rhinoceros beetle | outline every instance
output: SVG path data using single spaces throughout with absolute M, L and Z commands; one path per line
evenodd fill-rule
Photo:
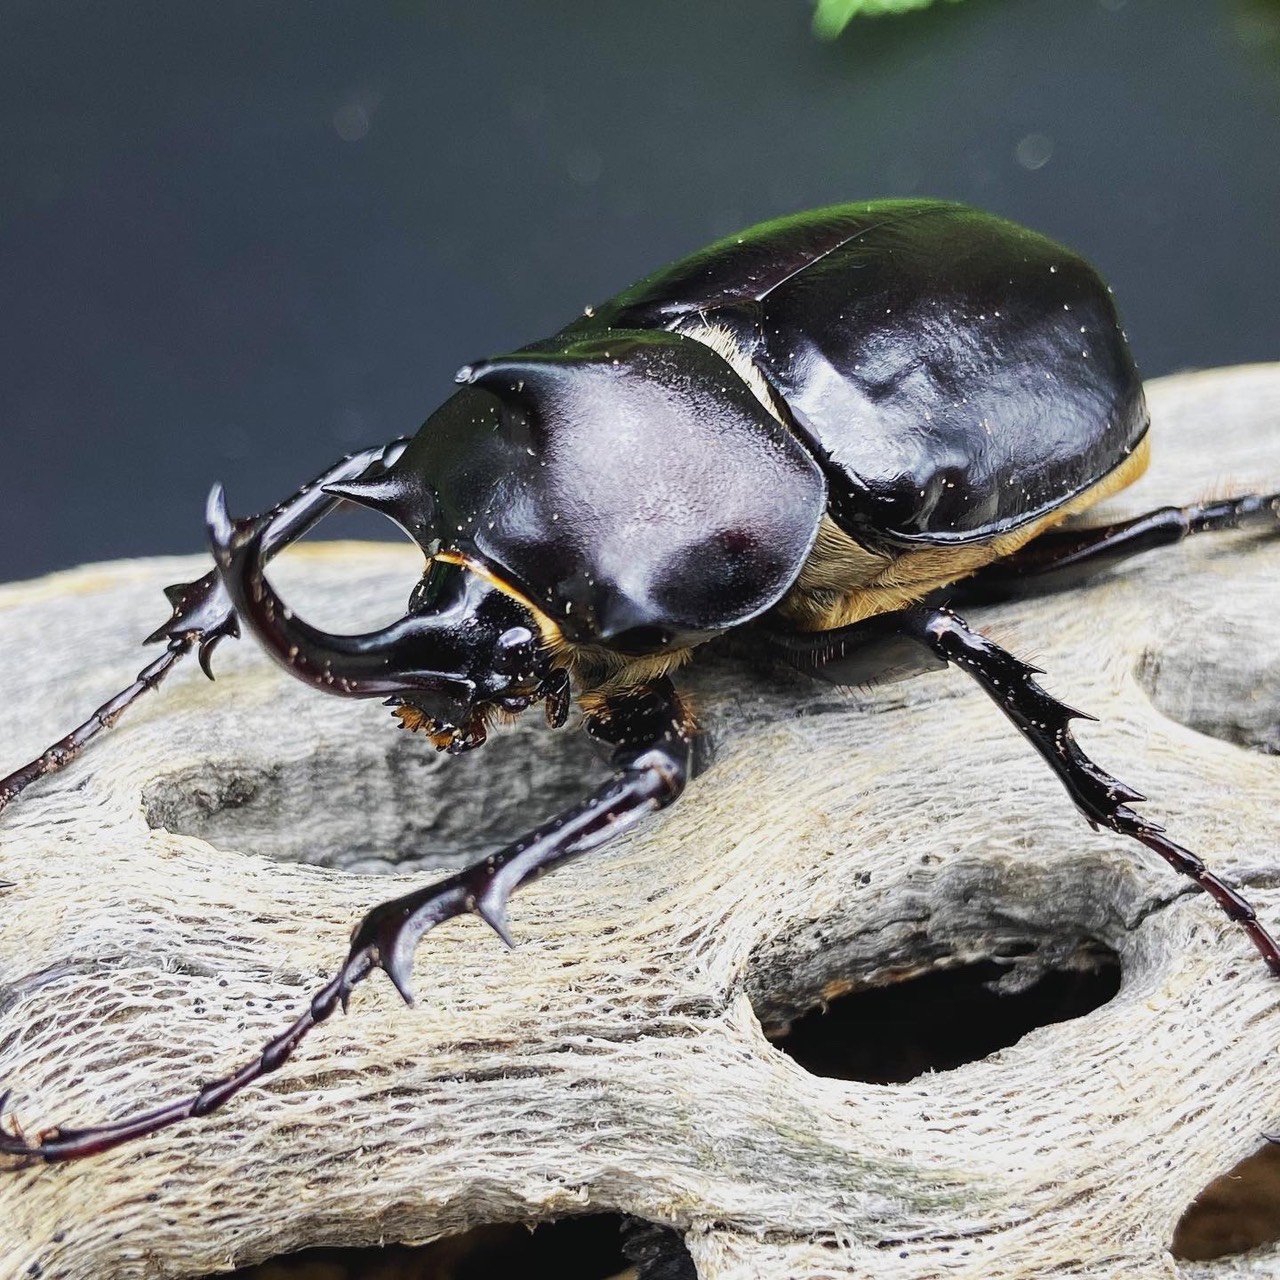
M 295 1022 L 241 1069 L 187 1098 L 102 1127 L 52 1130 L 33 1141 L 0 1129 L 0 1152 L 52 1161 L 87 1155 L 213 1109 L 274 1068 L 377 967 L 407 1000 L 414 948 L 429 929 L 461 913 L 477 913 L 508 943 L 507 898 L 528 880 L 593 849 L 675 800 L 704 761 L 704 737 L 671 676 L 704 642 L 735 630 L 778 658 L 837 685 L 953 664 L 974 678 L 1057 775 L 1088 822 L 1139 840 L 1209 894 L 1280 974 L 1280 948 L 1243 897 L 1132 807 L 1142 797 L 1085 756 L 1070 731 L 1075 712 L 1035 682 L 1038 671 L 968 626 L 947 604 L 1064 588 L 1131 555 L 1205 531 L 1280 525 L 1280 493 L 1161 510 L 1100 528 L 1064 528 L 1061 523 L 1136 479 L 1148 460 L 1148 417 L 1139 378 L 1108 289 L 1087 262 L 1049 239 L 982 211 L 925 199 L 840 205 L 760 224 L 651 275 L 542 342 L 461 368 L 458 389 L 414 436 L 350 456 L 265 515 L 233 520 L 218 487 L 206 507 L 215 570 L 167 591 L 173 616 L 150 637 L 167 648 L 131 685 L 36 760 L 0 781 L 0 810 L 37 778 L 61 767 L 193 649 L 207 675 L 213 648 L 244 625 L 287 671 L 323 693 L 388 700 L 401 722 L 447 753 L 479 748 L 493 722 L 541 703 L 551 725 L 562 726 L 575 699 L 586 731 L 612 753 L 613 776 L 578 805 L 468 868 L 373 909 L 356 928 L 347 959 Z M 344 500 L 384 513 L 421 546 L 429 564 L 399 622 L 360 636 L 327 635 L 290 611 L 263 574 L 266 562 Z

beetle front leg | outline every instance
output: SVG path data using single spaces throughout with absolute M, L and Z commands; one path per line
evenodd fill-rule
M 211 1113 L 252 1082 L 282 1066 L 308 1032 L 347 1003 L 353 988 L 377 968 L 383 969 L 407 1003 L 413 1004 L 409 981 L 415 949 L 425 933 L 446 920 L 469 913 L 479 915 L 511 946 L 505 909 L 513 891 L 569 860 L 593 850 L 678 798 L 698 767 L 699 734 L 670 682 L 664 678 L 612 698 L 587 719 L 588 733 L 613 747 L 614 775 L 585 800 L 492 855 L 436 883 L 373 908 L 356 928 L 346 961 L 295 1022 L 239 1070 L 206 1085 L 193 1096 L 110 1124 L 81 1129 L 55 1128 L 28 1142 L 15 1123 L 11 1131 L 0 1127 L 0 1154 L 55 1162 L 95 1154 L 185 1120 Z M 0 1114 L 9 1094 L 0 1092 Z
M 203 671 L 212 680 L 211 658 L 214 648 L 226 637 L 239 635 L 236 614 L 219 574 L 213 569 L 197 580 L 164 588 L 174 613 L 165 623 L 146 638 L 146 643 L 167 642 L 166 651 L 139 672 L 133 683 L 102 705 L 86 720 L 31 761 L 0 780 L 0 813 L 32 783 L 67 766 L 94 737 L 114 724 L 141 695 L 157 687 L 176 663 L 194 648 Z M 326 491 L 326 486 L 378 475 L 397 460 L 408 442 L 402 439 L 348 456 L 258 519 L 267 523 L 263 540 L 263 559 L 268 559 L 301 537 L 343 500 Z
M 1243 928 L 1273 973 L 1280 977 L 1280 945 L 1258 920 L 1255 909 L 1240 893 L 1211 871 L 1197 855 L 1167 838 L 1161 825 L 1145 820 L 1131 805 L 1146 798 L 1101 768 L 1082 751 L 1071 730 L 1071 720 L 1095 718 L 1070 707 L 1048 693 L 1033 678 L 1041 672 L 974 630 L 949 609 L 920 606 L 877 616 L 837 631 L 770 637 L 771 643 L 798 667 L 837 683 L 845 683 L 860 670 L 865 654 L 901 646 L 904 642 L 916 648 L 922 666 L 955 664 L 977 682 L 1059 777 L 1073 802 L 1089 822 L 1140 841 L 1211 896 L 1228 917 Z

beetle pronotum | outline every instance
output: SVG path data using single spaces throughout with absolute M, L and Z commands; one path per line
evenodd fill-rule
M 471 867 L 373 909 L 357 927 L 346 960 L 296 1021 L 241 1069 L 184 1099 L 102 1127 L 53 1130 L 32 1140 L 0 1130 L 0 1153 L 56 1160 L 91 1154 L 216 1108 L 286 1058 L 377 967 L 408 1000 L 412 955 L 423 934 L 449 917 L 475 912 L 509 942 L 505 907 L 514 889 L 673 802 L 702 764 L 702 733 L 671 679 L 703 642 L 736 628 L 798 667 L 836 683 L 862 683 L 882 671 L 957 666 L 975 679 L 1053 770 L 1087 820 L 1138 840 L 1202 887 L 1244 929 L 1272 971 L 1280 973 L 1280 948 L 1243 897 L 1131 806 L 1142 797 L 1088 759 L 1070 732 L 1075 712 L 1036 684 L 1036 670 L 972 629 L 945 604 L 1064 588 L 1131 555 L 1204 531 L 1280 525 L 1280 493 L 1216 501 L 1086 530 L 1057 526 L 1141 475 L 1148 456 L 1148 419 L 1140 382 L 1107 288 L 1085 261 L 1050 240 L 986 213 L 937 201 L 887 201 L 828 208 L 759 225 L 654 274 L 540 343 L 460 369 L 460 388 L 413 437 L 351 455 L 264 515 L 235 521 L 215 487 L 206 514 L 216 568 L 198 581 L 168 588 L 173 616 L 150 637 L 167 648 L 133 683 L 37 759 L 0 781 L 0 811 L 33 781 L 63 766 L 193 649 L 207 673 L 214 646 L 244 625 L 289 672 L 324 693 L 388 699 L 402 724 L 449 753 L 480 747 L 492 720 L 540 704 L 557 727 L 577 700 L 586 731 L 611 751 L 614 775 L 581 803 Z M 346 499 L 384 513 L 424 550 L 429 565 L 399 622 L 359 637 L 327 635 L 293 614 L 264 577 L 265 563 Z

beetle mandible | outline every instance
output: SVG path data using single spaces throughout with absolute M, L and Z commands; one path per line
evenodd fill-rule
M 614 775 L 579 804 L 471 867 L 373 909 L 356 928 L 346 960 L 296 1021 L 242 1068 L 187 1098 L 108 1125 L 53 1130 L 32 1140 L 0 1129 L 0 1153 L 54 1161 L 92 1154 L 214 1109 L 286 1059 L 378 967 L 408 1001 L 412 954 L 425 932 L 458 914 L 477 913 L 510 945 L 505 908 L 513 890 L 672 803 L 703 764 L 705 738 L 671 678 L 702 644 L 733 629 L 794 666 L 840 685 L 954 664 L 975 679 L 1056 774 L 1088 821 L 1140 841 L 1205 890 L 1244 929 L 1272 971 L 1280 974 L 1280 948 L 1242 896 L 1132 807 L 1142 797 L 1086 757 L 1070 731 L 1075 712 L 1036 683 L 1037 670 L 973 630 L 945 604 L 1067 588 L 1131 555 L 1204 531 L 1280 527 L 1280 494 L 1252 495 L 1152 513 L 1101 528 L 1067 529 L 1061 523 L 1136 479 L 1148 461 L 1148 419 L 1140 381 L 1108 289 L 1084 260 L 1049 239 L 985 212 L 934 200 L 890 200 L 831 207 L 760 224 L 651 275 L 542 342 L 461 368 L 458 391 L 412 437 L 349 456 L 266 514 L 233 520 L 217 486 L 206 509 L 215 569 L 198 581 L 167 588 L 173 616 L 148 638 L 167 647 L 129 686 L 37 759 L 0 781 L 0 811 L 35 780 L 63 766 L 192 650 L 208 675 L 214 648 L 243 624 L 287 671 L 323 693 L 388 700 L 402 724 L 451 754 L 480 747 L 493 720 L 540 705 L 557 728 L 577 701 L 585 730 L 611 753 Z M 265 563 L 345 500 L 388 515 L 422 548 L 429 562 L 401 620 L 361 636 L 327 635 L 291 612 L 264 577 Z

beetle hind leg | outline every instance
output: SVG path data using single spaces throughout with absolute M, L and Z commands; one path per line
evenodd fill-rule
M 1084 529 L 1052 529 L 1039 535 L 1012 554 L 987 566 L 944 593 L 955 603 L 980 604 L 1071 589 L 1135 555 L 1182 541 L 1193 534 L 1239 530 L 1280 534 L 1280 493 L 1261 495 L 1253 494 L 1181 507 L 1163 507 L 1126 521 Z
M 1095 718 L 1054 698 L 1034 678 L 1041 672 L 974 630 L 949 609 L 921 606 L 878 616 L 836 631 L 771 637 L 772 643 L 796 666 L 837 683 L 848 683 L 849 672 L 858 670 L 863 650 L 876 651 L 908 641 L 919 650 L 920 666 L 954 664 L 974 678 L 1060 779 L 1077 808 L 1091 824 L 1133 838 L 1161 856 L 1176 871 L 1194 881 L 1234 921 L 1242 927 L 1274 975 L 1280 976 L 1280 946 L 1258 919 L 1256 911 L 1241 893 L 1212 872 L 1196 854 L 1169 839 L 1160 825 L 1143 818 L 1131 805 L 1146 798 L 1107 772 L 1086 755 L 1072 733 L 1071 720 Z
M 379 967 L 385 971 L 406 1002 L 413 1003 L 409 982 L 415 948 L 427 931 L 456 916 L 476 913 L 510 946 L 512 942 L 506 920 L 506 901 L 515 890 L 567 861 L 591 851 L 677 799 L 698 767 L 698 735 L 676 691 L 665 678 L 612 697 L 588 718 L 587 730 L 612 749 L 613 776 L 583 801 L 494 854 L 435 883 L 373 908 L 355 930 L 347 958 L 333 978 L 313 995 L 304 1012 L 251 1061 L 186 1098 L 100 1127 L 51 1129 L 28 1141 L 11 1116 L 9 1128 L 0 1125 L 0 1155 L 53 1162 L 95 1154 L 185 1120 L 210 1113 L 251 1083 L 282 1066 L 309 1031 L 346 1004 L 354 987 Z M 9 1094 L 0 1091 L 0 1113 Z

